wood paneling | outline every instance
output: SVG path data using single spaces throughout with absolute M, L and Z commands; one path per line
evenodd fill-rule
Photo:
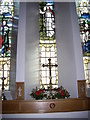
M 24 82 L 16 82 L 16 93 L 15 93 L 17 101 L 18 100 L 24 100 Z
M 19 111 L 19 101 L 16 101 L 11 100 L 7 101 L 3 101 L 2 104 L 2 114 L 3 112 L 7 114 L 8 113 L 18 113 Z
M 74 99 L 68 99 L 52 100 L 35 100 L 29 101 L 19 100 L 7 101 L 3 101 L 2 106 L 2 110 L 4 114 L 19 113 L 43 113 L 58 112 L 66 112 L 77 111 L 81 111 L 90 110 L 90 99 L 86 98 L 78 98 Z
M 78 80 L 78 96 L 79 98 L 83 98 L 86 97 L 86 80 Z
M 88 108 L 90 111 L 90 98 L 88 98 Z

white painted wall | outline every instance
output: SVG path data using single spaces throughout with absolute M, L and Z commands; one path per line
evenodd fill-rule
M 73 41 L 74 50 L 75 60 L 76 72 L 77 78 L 75 79 L 80 80 L 85 80 L 84 70 L 83 59 L 82 47 L 81 43 L 80 34 L 80 30 L 78 22 L 78 15 L 76 14 L 76 10 L 75 3 L 70 3 L 70 7 L 71 17 L 72 31 L 73 39 L 72 37 Z
M 33 88 L 37 87 L 35 86 L 40 86 L 39 83 L 40 85 L 39 80 L 40 80 L 39 77 L 39 8 L 38 3 L 27 3 L 26 9 L 27 7 L 26 20 L 26 43 L 25 58 L 25 99 L 30 99 L 30 95 L 29 95 Z
M 66 89 L 68 89 L 71 95 L 71 97 L 77 97 L 77 93 L 75 92 L 77 92 L 76 85 L 77 83 L 76 78 L 77 80 L 76 75 L 76 71 L 75 58 L 74 51 L 73 38 L 73 34 L 71 20 L 70 3 L 57 3 L 55 4 L 56 12 L 55 10 L 56 14 L 56 40 L 57 48 L 58 64 L 58 72 L 59 72 L 58 76 L 59 80 L 59 85 L 63 85 Z
M 20 10 L 19 19 L 18 34 L 17 51 L 17 58 L 16 75 L 16 82 L 24 82 L 25 80 L 25 99 L 30 99 L 30 95 L 29 95 L 31 90 L 37 86 L 39 86 L 39 8 L 38 3 L 27 3 L 23 2 L 25 3 L 20 3 Z
M 84 78 L 84 73 L 82 59 L 81 44 L 79 32 L 79 28 L 78 21 L 75 9 L 75 5 L 76 4 L 67 2 L 63 3 L 59 2 L 61 3 L 55 3 L 56 22 L 56 42 L 57 46 L 58 64 L 58 69 L 59 75 L 58 73 L 59 81 L 59 85 L 63 85 L 66 89 L 68 89 L 71 95 L 71 97 L 76 97 L 78 96 L 77 91 L 77 80 L 83 80 Z
M 16 82 L 24 82 L 25 80 L 25 45 L 26 41 L 25 43 L 26 37 L 26 3 L 22 3 L 21 5 L 20 3 L 19 19 L 18 28 L 18 33 L 17 48 L 17 52 L 16 67 Z

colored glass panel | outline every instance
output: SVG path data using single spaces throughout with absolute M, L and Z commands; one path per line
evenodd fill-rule
M 80 30 L 80 34 L 82 43 L 83 55 L 86 56 L 90 56 L 90 5 L 89 0 L 80 0 L 76 2 L 76 5 L 78 17 L 79 18 L 78 21 L 79 19 Z
M 44 64 L 46 65 L 47 63 L 47 66 L 49 61 L 48 60 L 50 57 L 52 66 L 53 64 L 57 64 L 57 51 L 56 46 L 55 31 L 55 16 L 54 3 L 51 1 L 47 1 L 45 2 L 40 2 L 40 45 L 39 43 L 40 47 L 40 88 L 41 86 L 42 88 L 43 84 L 46 89 L 49 87 L 50 80 L 49 71 L 49 67 L 45 67 L 41 66 Z M 58 71 L 57 67 L 53 66 L 51 69 L 52 79 L 52 87 L 54 88 L 58 86 Z
M 76 8 L 78 16 L 78 19 L 80 27 L 80 34 L 82 46 L 83 54 L 84 69 L 85 73 L 85 78 L 89 84 L 90 82 L 90 1 L 88 0 L 77 0 L 79 1 L 76 0 Z
M 11 41 L 12 35 L 11 37 L 12 28 L 12 24 L 14 11 L 14 7 L 13 0 L 1 0 L 0 3 L 0 81 L 3 81 L 2 80 L 2 77 L 5 77 L 4 84 L 5 91 L 6 90 L 10 89 L 9 88 L 9 80 L 10 64 L 11 48 Z M 1 82 L 0 83 L 0 89 L 1 87 L 2 82 Z M 3 66 L 4 64 L 4 68 Z

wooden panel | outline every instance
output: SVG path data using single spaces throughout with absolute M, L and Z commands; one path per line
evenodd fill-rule
M 79 98 L 83 98 L 86 97 L 86 80 L 78 80 L 78 96 Z
M 28 102 L 28 101 L 23 103 L 22 101 L 21 105 L 21 109 L 23 112 L 30 113 L 34 113 L 32 112 L 39 113 L 54 112 L 65 112 L 74 111 L 83 110 L 87 110 L 88 108 L 88 101 L 82 100 L 73 100 L 69 99 L 71 100 L 52 100 L 40 102 L 32 102 L 34 103 L 30 102 L 32 103 Z
M 88 98 L 88 108 L 90 111 L 90 98 Z
M 66 112 L 77 111 L 81 111 L 90 110 L 90 99 L 86 98 L 77 98 L 75 99 L 68 99 L 52 100 L 37 100 L 27 101 L 21 100 L 7 101 L 3 101 L 3 108 L 2 106 L 3 113 L 7 114 L 14 113 L 47 113 L 51 112 L 49 113 L 54 112 Z
M 7 101 L 3 101 L 2 104 L 2 114 L 4 111 L 5 114 L 10 113 L 19 113 L 19 101 L 16 101 L 11 100 Z
M 24 100 L 24 82 L 16 82 L 16 94 L 15 92 L 16 96 L 16 99 L 19 100 Z

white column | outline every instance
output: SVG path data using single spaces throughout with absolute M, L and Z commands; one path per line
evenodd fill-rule
M 73 4 L 70 4 L 71 18 L 72 29 L 73 37 L 74 50 L 75 60 L 76 68 L 77 80 L 85 80 L 84 70 L 83 61 L 82 47 L 80 37 L 80 30 L 78 20 L 78 16 L 76 12 L 76 10 L 75 3 L 71 3 Z
M 23 4 L 21 1 L 20 5 L 19 18 L 18 29 L 18 33 L 17 48 L 17 53 L 16 68 L 16 82 L 24 82 L 25 78 L 25 47 L 26 33 L 26 3 L 24 2 Z
M 16 82 L 24 82 L 25 88 L 25 99 L 30 99 L 30 95 L 29 94 L 31 93 L 32 89 L 36 87 L 37 86 L 38 88 L 40 84 L 39 73 L 39 3 L 34 2 L 28 2 L 24 3 L 20 3 L 20 7 L 19 22 L 18 33 L 17 50 L 17 59 L 16 78 Z
M 30 2 L 28 3 L 27 1 L 26 14 L 26 46 L 25 61 L 25 99 L 30 99 L 30 95 L 29 94 L 31 93 L 32 89 L 40 86 L 39 69 L 39 40 L 40 42 L 39 35 L 39 3 L 34 2 Z
M 55 3 L 56 22 L 56 43 L 57 47 L 58 63 L 58 84 L 59 86 L 62 85 L 67 89 L 69 90 L 71 97 L 76 97 L 78 96 L 77 92 L 78 92 L 77 86 L 77 82 L 78 78 L 80 80 L 84 79 L 84 73 L 82 57 L 81 46 L 80 36 L 79 29 L 78 21 L 77 16 L 75 9 L 75 4 L 72 2 L 57 2 L 59 3 Z

